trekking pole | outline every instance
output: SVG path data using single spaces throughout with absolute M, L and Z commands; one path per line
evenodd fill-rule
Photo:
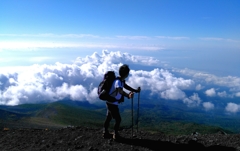
M 132 139 L 133 137 L 133 96 L 132 98 Z
M 140 91 L 138 94 L 138 104 L 137 117 L 137 131 L 138 133 L 138 129 L 139 117 L 139 111 L 140 97 Z

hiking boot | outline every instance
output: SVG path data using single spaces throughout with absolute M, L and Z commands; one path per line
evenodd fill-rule
M 120 137 L 119 133 L 114 133 L 113 135 L 113 139 L 116 140 L 117 140 L 121 139 L 121 135 Z
M 103 138 L 107 139 L 108 138 L 112 138 L 112 134 L 111 134 L 108 132 L 104 132 L 102 135 Z

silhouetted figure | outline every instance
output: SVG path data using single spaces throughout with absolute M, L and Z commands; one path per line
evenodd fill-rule
M 106 102 L 107 111 L 107 115 L 106 119 L 104 123 L 104 128 L 103 137 L 106 138 L 110 137 L 111 136 L 108 130 L 110 122 L 113 119 L 115 119 L 115 121 L 113 139 L 117 139 L 121 137 L 120 136 L 118 132 L 120 125 L 121 121 L 121 117 L 119 111 L 118 105 L 123 102 L 124 102 L 124 97 L 131 98 L 133 98 L 135 91 L 136 93 L 140 92 L 140 87 L 137 89 L 135 89 L 131 87 L 125 83 L 125 79 L 128 77 L 129 73 L 130 70 L 128 65 L 124 64 L 119 69 L 119 75 L 113 83 L 109 93 L 111 96 L 115 97 L 116 101 L 110 101 L 110 100 Z M 124 88 L 130 91 L 130 93 L 126 93 L 123 89 Z

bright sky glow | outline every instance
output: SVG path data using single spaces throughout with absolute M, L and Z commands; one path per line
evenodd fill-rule
M 187 0 L 183 2 L 176 0 L 166 0 L 140 1 L 135 2 L 123 0 L 119 1 L 81 1 L 75 0 L 71 1 L 45 0 L 38 1 L 26 0 L 2 0 L 0 3 L 0 16 L 1 20 L 0 29 L 0 66 L 30 65 L 34 63 L 39 64 L 61 62 L 68 63 L 74 60 L 79 56 L 91 55 L 94 52 L 101 52 L 104 48 L 113 51 L 119 51 L 158 57 L 159 59 L 177 67 L 203 70 L 221 75 L 240 75 L 239 71 L 235 69 L 239 61 L 238 56 L 240 56 L 240 17 L 240 2 L 237 0 L 227 1 L 229 0 L 210 0 L 195 1 Z
M 94 0 L 84 1 L 74 0 L 70 1 L 64 0 L 43 0 L 39 1 L 25 0 L 0 0 L 0 7 L 0 93 L 0 104 L 14 105 L 24 103 L 28 103 L 35 95 L 42 99 L 53 101 L 67 97 L 73 100 L 87 100 L 92 102 L 96 100 L 95 92 L 97 78 L 108 68 L 113 69 L 123 63 L 127 63 L 133 66 L 132 75 L 135 79 L 131 83 L 137 87 L 136 83 L 143 82 L 142 86 L 150 82 L 150 87 L 145 91 L 151 91 L 154 97 L 172 100 L 181 100 L 189 107 L 201 106 L 208 110 L 213 110 L 216 104 L 210 99 L 204 100 L 202 96 L 209 98 L 239 98 L 240 94 L 239 82 L 240 74 L 239 66 L 240 46 L 240 0 L 204 0 L 198 1 L 186 0 L 182 1 L 174 0 L 133 1 L 121 0 L 117 1 L 105 0 Z M 239 112 L 239 104 L 236 102 L 227 102 L 226 111 Z M 193 94 L 186 94 L 186 90 L 194 90 Z M 181 78 L 173 74 L 181 74 L 186 78 Z M 77 81 L 81 76 L 86 81 Z M 162 87 L 155 87 L 156 82 Z M 80 89 L 83 94 L 76 94 Z M 159 76 L 150 78 L 156 74 Z M 41 101 L 35 98 L 36 102 Z M 89 81 L 93 80 L 92 85 Z

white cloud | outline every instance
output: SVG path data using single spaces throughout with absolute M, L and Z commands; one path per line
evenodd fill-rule
M 49 57 L 32 57 L 28 59 L 30 60 L 28 61 L 33 62 L 43 62 L 47 60 L 51 60 L 53 58 Z
M 98 35 L 86 34 L 56 34 L 48 33 L 45 33 L 41 34 L 0 34 L 0 37 L 22 37 L 37 38 L 103 38 L 99 36 Z
M 214 88 L 213 88 L 206 90 L 205 93 L 207 96 L 214 97 L 216 94 L 216 92 Z
M 199 38 L 200 40 L 209 41 L 220 41 L 233 42 L 238 43 L 236 42 L 240 43 L 239 42 L 238 40 L 230 39 L 223 38 L 217 37 L 202 37 L 204 38 Z
M 116 36 L 117 38 L 122 39 L 136 40 L 147 40 L 151 39 L 151 37 L 145 36 Z
M 174 77 L 169 71 L 162 69 L 155 69 L 151 71 L 141 71 L 143 70 L 135 71 L 131 71 L 132 77 L 129 78 L 129 84 L 135 86 L 136 88 L 139 84 L 143 89 L 150 90 L 151 90 L 151 92 L 155 94 L 159 94 L 160 97 L 165 99 L 176 100 L 182 100 L 185 96 L 185 92 L 184 94 L 183 90 L 191 89 L 193 87 L 194 83 L 192 80 Z
M 59 98 L 60 99 L 64 99 L 70 97 L 68 98 L 74 101 L 84 100 L 86 99 L 88 95 L 88 90 L 87 92 L 86 88 L 81 85 L 74 85 L 70 86 L 66 83 L 63 83 L 63 85 L 59 87 L 56 88 L 56 93 Z
M 101 54 L 95 53 L 90 56 L 86 56 L 85 58 L 77 58 L 73 64 L 67 64 L 57 63 L 53 65 L 34 65 L 14 70 L 14 68 L 6 69 L 1 70 L 0 77 L 0 87 L 1 93 L 0 104 L 14 105 L 26 103 L 50 102 L 65 99 L 69 99 L 75 101 L 88 101 L 92 103 L 97 102 L 97 86 L 102 79 L 103 74 L 108 70 L 114 70 L 118 75 L 118 68 L 124 63 L 129 64 L 129 66 L 142 66 L 143 68 L 160 65 L 159 61 L 151 57 L 135 56 L 127 53 L 115 52 L 110 52 L 104 49 Z M 131 69 L 129 78 L 127 80 L 128 84 L 136 88 L 139 86 L 144 90 L 150 91 L 153 96 L 173 100 L 181 100 L 185 98 L 184 90 L 192 89 L 194 86 L 194 81 L 189 79 L 177 78 L 167 70 L 156 68 L 149 71 Z
M 228 113 L 229 112 L 234 113 L 239 112 L 240 108 L 240 105 L 230 102 L 231 103 L 228 103 L 225 109 Z
M 220 97 L 227 97 L 227 92 L 225 91 L 221 92 L 219 92 L 216 94 Z
M 237 97 L 240 97 L 240 92 L 238 92 L 234 95 Z
M 183 101 L 184 103 L 191 107 L 194 107 L 199 106 L 200 102 L 201 104 L 201 99 L 199 97 L 197 93 L 194 93 L 193 95 L 188 98 L 184 98 Z
M 71 48 L 88 47 L 96 47 L 96 45 L 93 45 L 93 46 L 85 44 L 85 45 L 77 43 L 72 43 L 54 42 L 36 41 L 4 41 L 0 42 L 0 50 L 17 50 L 30 51 L 42 48 Z
M 187 40 L 191 38 L 187 37 L 179 36 L 174 37 L 168 36 L 157 36 L 155 37 L 161 39 L 165 39 L 178 40 Z
M 232 76 L 219 77 L 212 74 L 205 73 L 188 69 L 174 69 L 173 71 L 184 75 L 191 76 L 194 81 L 198 81 L 202 84 L 200 85 L 209 85 L 211 84 L 222 87 L 226 87 L 230 89 L 234 92 L 239 92 L 240 90 L 240 77 Z
M 206 110 L 211 110 L 215 108 L 213 107 L 215 107 L 213 103 L 209 102 L 205 102 L 204 101 L 203 106 Z
M 130 44 L 109 44 L 98 42 L 94 43 L 74 42 L 62 42 L 54 41 L 54 42 L 38 41 L 0 41 L 0 51 L 7 50 L 12 50 L 17 51 L 15 50 L 28 51 L 37 50 L 45 48 L 51 48 L 49 49 L 58 48 L 90 48 L 107 49 L 111 49 L 109 48 L 116 49 L 125 49 L 144 50 L 148 50 L 153 51 L 165 49 L 161 46 L 155 45 L 140 45 L 134 44 L 136 45 Z
M 0 104 L 10 105 L 14 105 L 26 103 L 30 103 L 51 102 L 63 99 L 67 99 L 75 101 L 88 101 L 91 103 L 98 101 L 97 94 L 97 86 L 102 79 L 104 73 L 108 70 L 114 70 L 118 76 L 118 68 L 123 64 L 128 64 L 131 69 L 130 74 L 126 82 L 134 88 L 141 86 L 144 97 L 150 96 L 157 100 L 165 99 L 168 100 L 179 100 L 184 102 L 187 106 L 191 107 L 200 105 L 202 101 L 199 94 L 204 91 L 207 96 L 213 96 L 228 97 L 230 90 L 234 95 L 231 96 L 239 97 L 240 96 L 238 88 L 240 83 L 237 83 L 240 78 L 236 77 L 225 77 L 221 78 L 211 75 L 194 73 L 193 79 L 188 79 L 176 76 L 168 70 L 161 68 L 161 62 L 153 57 L 138 56 L 127 53 L 115 52 L 110 52 L 104 49 L 101 54 L 95 53 L 89 56 L 77 58 L 72 64 L 57 63 L 50 65 L 45 64 L 43 65 L 36 65 L 13 68 L 15 67 L 1 68 L 0 73 Z M 216 88 L 212 87 L 211 89 L 205 90 L 204 89 L 208 83 L 213 84 L 217 84 L 225 86 L 231 86 L 229 91 L 216 92 Z M 209 103 L 203 103 L 203 106 L 207 109 L 212 109 L 215 107 Z M 194 81 L 197 79 L 202 79 L 197 82 Z M 230 81 L 228 80 L 234 80 L 234 84 Z M 189 92 L 191 92 L 191 96 L 189 96 Z M 190 72 L 185 72 L 189 74 Z
M 198 91 L 203 89 L 204 87 L 200 84 L 199 83 L 196 87 L 197 92 Z
M 0 39 L 5 39 L 5 40 L 0 41 L 0 51 L 9 50 L 7 51 L 12 50 L 17 51 L 15 50 L 28 51 L 37 50 L 47 48 L 51 49 L 56 48 L 60 49 L 61 48 L 87 48 L 110 49 L 123 49 L 146 50 L 155 51 L 165 49 L 164 47 L 156 44 L 146 44 L 140 43 L 142 44 L 131 42 L 127 42 L 130 40 L 132 41 L 147 40 L 153 40 L 154 38 L 146 36 L 122 36 L 106 37 L 102 37 L 97 35 L 87 34 L 60 34 L 44 33 L 42 34 L 0 34 Z M 115 43 L 116 39 L 119 40 L 126 39 L 128 40 L 123 43 Z M 94 42 L 85 42 L 90 40 L 85 39 L 89 39 Z M 9 36 L 12 40 L 6 40 L 9 39 Z M 21 40 L 18 39 L 21 38 Z
M 180 89 L 175 87 L 171 87 L 171 88 L 166 90 L 162 92 L 161 93 L 161 97 L 165 99 L 175 100 L 184 99 L 185 97 L 185 93 L 181 90 Z

